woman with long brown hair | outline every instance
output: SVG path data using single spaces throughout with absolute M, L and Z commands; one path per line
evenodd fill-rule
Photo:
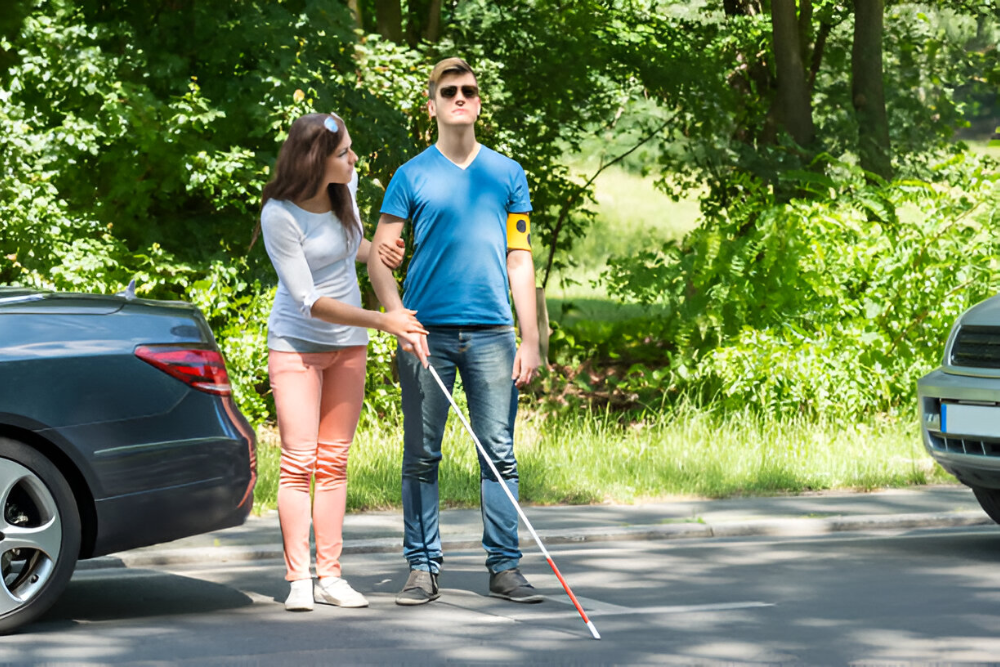
M 365 239 L 356 202 L 357 176 L 351 138 L 341 118 L 333 114 L 309 114 L 294 121 L 279 154 L 272 179 L 264 188 L 259 230 L 280 280 L 268 324 L 269 371 L 282 447 L 278 497 L 278 507 L 290 593 L 285 603 L 286 610 L 311 611 L 314 601 L 348 607 L 367 607 L 368 601 L 341 577 L 342 527 L 345 514 L 348 453 L 358 422 L 363 401 L 368 327 L 383 330 L 415 344 L 425 331 L 411 310 L 401 310 L 385 313 L 363 309 L 354 263 L 366 262 L 372 245 Z M 310 515 L 315 536 L 317 583 L 311 581 L 309 540 Z M 401 257 L 398 248 L 384 247 L 377 251 L 388 266 L 397 266 Z M 310 482 L 315 478 L 314 499 L 310 508 Z

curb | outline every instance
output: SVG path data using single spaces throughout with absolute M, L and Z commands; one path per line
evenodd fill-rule
M 804 537 L 843 532 L 977 526 L 995 523 L 979 510 L 944 513 L 900 514 L 787 519 L 761 519 L 719 523 L 691 522 L 621 527 L 599 527 L 565 530 L 542 530 L 537 532 L 546 545 L 559 545 L 602 542 L 620 540 L 655 540 L 697 538 L 726 538 L 763 536 L 786 537 Z M 116 568 L 136 568 L 204 563 L 219 563 L 282 559 L 283 553 L 279 536 L 274 544 L 247 546 L 217 546 L 164 549 L 143 549 L 104 556 L 79 562 L 76 569 L 89 570 Z M 401 551 L 401 537 L 344 541 L 343 554 L 392 553 Z M 450 538 L 442 536 L 442 547 L 451 550 L 477 548 L 481 546 L 480 538 L 460 535 Z M 533 550 L 535 544 L 524 545 Z

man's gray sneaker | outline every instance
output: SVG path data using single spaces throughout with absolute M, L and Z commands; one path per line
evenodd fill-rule
M 436 574 L 421 570 L 411 570 L 408 579 L 401 592 L 396 596 L 395 601 L 397 605 L 410 606 L 426 604 L 440 597 Z
M 517 568 L 513 568 L 496 573 L 491 573 L 489 587 L 491 596 L 497 597 L 521 603 L 538 603 L 544 601 L 544 596 L 538 593 L 536 589 L 530 584 Z

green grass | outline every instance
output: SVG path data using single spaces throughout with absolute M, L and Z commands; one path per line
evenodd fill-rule
M 629 255 L 644 249 L 660 247 L 669 240 L 679 240 L 697 225 L 699 216 L 698 192 L 676 203 L 654 187 L 653 180 L 616 167 L 610 167 L 595 181 L 596 217 L 585 236 L 577 240 L 570 253 L 578 264 L 576 268 L 554 273 L 550 278 L 546 290 L 546 301 L 551 320 L 567 325 L 578 319 L 617 321 L 649 315 L 648 311 L 637 305 L 623 305 L 610 298 L 600 282 L 600 274 L 605 269 L 608 258 L 615 255 Z M 573 163 L 573 171 L 583 174 L 593 173 L 598 168 L 594 160 L 581 160 Z
M 675 202 L 654 187 L 652 179 L 612 167 L 601 174 L 595 183 L 596 212 L 597 218 L 587 234 L 574 244 L 573 254 L 584 269 L 603 269 L 608 256 L 630 254 L 638 250 L 658 246 L 669 240 L 678 240 L 696 226 L 700 213 L 696 192 L 690 198 Z
M 622 426 L 613 415 L 574 412 L 547 418 L 526 413 L 518 419 L 516 450 L 520 466 L 522 500 L 529 504 L 583 504 L 603 502 L 631 503 L 669 497 L 722 497 L 777 494 L 830 489 L 864 490 L 932 483 L 955 483 L 923 451 L 915 419 L 873 419 L 856 425 L 796 419 L 779 421 L 745 414 L 720 417 L 707 410 L 688 408 Z M 381 423 L 362 427 L 355 438 L 349 465 L 348 506 L 352 511 L 400 507 L 401 424 Z M 453 416 L 445 436 L 440 474 L 440 495 L 443 507 L 474 507 L 479 502 L 479 472 L 473 444 Z M 259 445 L 259 479 L 255 498 L 257 511 L 275 506 L 279 452 L 275 430 L 262 430 Z
M 979 141 L 968 141 L 966 142 L 973 152 L 983 155 L 987 155 L 997 160 L 1000 160 L 1000 145 L 994 146 L 990 146 L 988 140 L 983 140 Z
M 623 304 L 608 295 L 605 288 L 599 284 L 599 271 L 589 271 L 583 274 L 586 283 L 580 285 L 552 286 L 546 289 L 546 305 L 550 320 L 564 326 L 569 326 L 581 320 L 615 322 L 638 318 L 654 316 L 663 308 L 656 306 L 645 306 L 638 304 Z

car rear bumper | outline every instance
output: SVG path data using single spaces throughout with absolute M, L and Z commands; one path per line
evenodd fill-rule
M 188 485 L 184 488 L 170 488 L 97 501 L 96 507 L 100 529 L 92 557 L 170 541 L 198 534 L 240 525 L 245 521 L 253 506 L 253 491 L 246 495 L 249 479 L 237 480 L 216 480 Z
M 939 368 L 918 380 L 918 398 L 922 439 L 926 450 L 944 469 L 968 486 L 1000 489 L 1000 379 L 949 374 Z M 984 408 L 991 414 L 993 409 L 997 411 L 996 427 L 978 428 L 963 433 L 960 425 L 948 424 L 947 412 L 969 406 Z M 942 404 L 945 408 L 945 419 L 942 419 Z
M 97 453 L 106 487 L 118 488 L 123 491 L 95 499 L 98 530 L 93 551 L 86 558 L 160 543 L 243 524 L 253 507 L 253 492 L 256 481 L 256 435 L 229 397 L 212 401 L 219 408 L 215 423 L 221 430 L 213 436 L 175 440 L 114 448 Z

